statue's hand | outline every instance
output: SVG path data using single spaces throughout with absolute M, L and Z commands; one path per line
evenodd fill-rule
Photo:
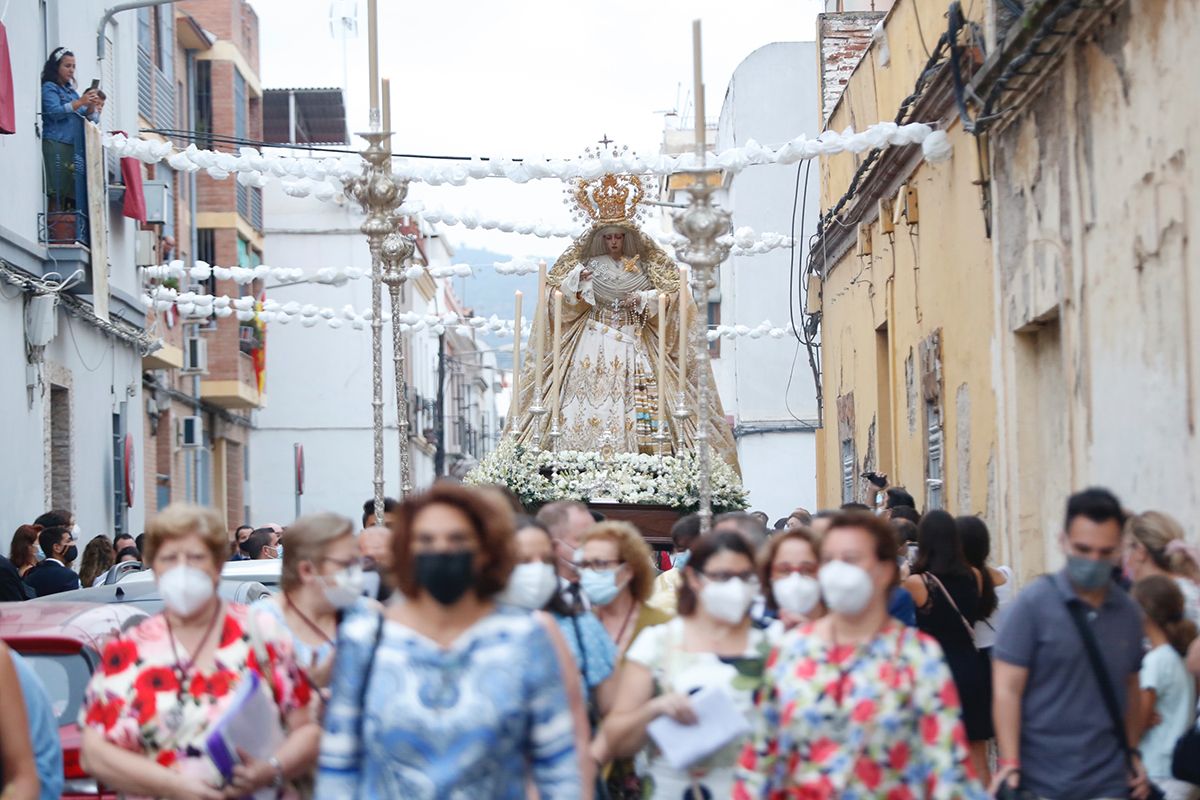
M 590 269 L 584 268 L 580 273 L 580 280 L 587 280 L 592 279 L 593 273 Z

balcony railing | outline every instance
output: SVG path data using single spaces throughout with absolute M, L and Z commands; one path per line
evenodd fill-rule
M 261 231 L 263 224 L 263 216 L 262 193 L 261 189 L 254 187 L 248 187 L 238 184 L 236 200 L 238 214 L 244 219 L 257 231 Z
M 138 113 L 155 127 L 167 129 L 175 128 L 175 98 L 174 87 L 171 81 L 153 61 L 149 53 L 139 48 L 138 53 Z

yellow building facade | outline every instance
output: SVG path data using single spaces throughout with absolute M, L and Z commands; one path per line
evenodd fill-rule
M 921 508 L 944 508 L 954 514 L 979 514 L 994 526 L 998 507 L 995 368 L 992 344 L 994 296 L 993 255 L 981 206 L 980 169 L 974 137 L 961 130 L 942 69 L 926 70 L 938 33 L 928 21 L 942 21 L 946 5 L 934 0 L 900 0 L 883 19 L 883 32 L 862 56 L 828 117 L 826 128 L 837 131 L 892 120 L 910 95 L 912 108 L 902 122 L 936 123 L 947 131 L 954 155 L 940 164 L 924 161 L 918 147 L 886 149 L 862 172 L 868 153 L 836 155 L 821 161 L 822 228 L 809 254 L 810 267 L 820 279 L 819 302 L 810 289 L 809 308 L 820 308 L 824 426 L 818 435 L 818 495 L 824 508 L 850 501 L 871 502 L 873 490 L 859 475 L 865 471 L 885 472 L 893 485 L 906 487 Z

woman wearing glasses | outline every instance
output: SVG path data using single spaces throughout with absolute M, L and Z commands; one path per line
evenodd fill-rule
M 616 706 L 604 725 L 605 736 L 616 756 L 630 756 L 645 747 L 648 765 L 642 776 L 644 796 L 658 798 L 729 798 L 733 787 L 736 761 L 744 741 L 734 738 L 710 756 L 680 770 L 671 766 L 647 736 L 647 725 L 663 715 L 687 725 L 697 721 L 688 697 L 700 690 L 720 689 L 747 718 L 753 711 L 753 695 L 772 644 L 768 633 L 752 625 L 749 610 L 759 588 L 753 548 L 740 533 L 719 530 L 701 538 L 693 547 L 679 587 L 678 619 L 644 630 L 630 648 L 619 679 Z
M 815 533 L 804 527 L 789 529 L 772 537 L 763 549 L 760 560 L 760 579 L 763 586 L 768 616 L 778 619 L 786 631 L 820 618 L 825 612 L 817 576 L 819 566 L 818 553 L 819 541 Z
M 314 685 L 323 688 L 329 684 L 338 626 L 345 615 L 362 599 L 363 578 L 352 520 L 332 513 L 319 513 L 299 518 L 288 530 L 281 571 L 281 592 L 276 596 L 260 600 L 251 608 L 271 616 L 291 637 L 297 662 L 306 669 Z
M 601 622 L 616 646 L 619 660 L 644 628 L 669 621 L 670 615 L 646 604 L 652 593 L 655 575 L 650 548 L 634 526 L 624 522 L 610 521 L 596 524 L 584 535 L 581 546 L 582 557 L 576 564 L 580 571 L 581 588 Z

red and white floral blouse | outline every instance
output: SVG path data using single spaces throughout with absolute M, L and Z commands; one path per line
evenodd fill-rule
M 203 753 L 203 741 L 215 721 L 223 714 L 241 677 L 250 669 L 257 673 L 271 689 L 282 720 L 291 710 L 311 704 L 310 686 L 294 658 L 291 643 L 273 619 L 256 613 L 254 629 L 267 654 L 267 664 L 260 664 L 250 637 L 248 607 L 225 603 L 223 621 L 219 622 L 219 642 L 213 657 L 215 668 L 207 673 L 193 666 L 184 670 L 190 657 L 176 639 L 174 651 L 164 615 L 156 615 L 107 643 L 99 666 L 87 686 L 79 724 L 99 731 L 112 744 L 148 756 L 163 765 L 200 777 L 216 787 L 222 784 L 221 774 Z M 184 664 L 176 664 L 176 651 Z

